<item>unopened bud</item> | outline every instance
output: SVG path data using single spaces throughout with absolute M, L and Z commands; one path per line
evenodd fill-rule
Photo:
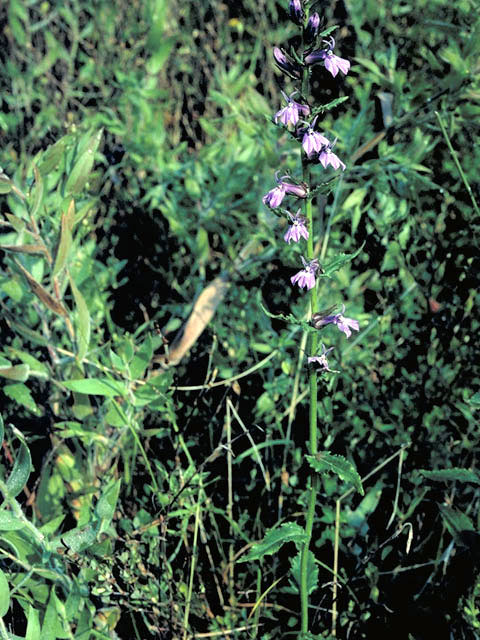
M 304 15 L 301 3 L 301 0 L 290 0 L 289 5 L 289 12 L 291 20 L 298 25 L 302 25 L 303 21 Z
M 291 59 L 284 51 L 277 47 L 274 47 L 273 53 L 275 61 L 279 69 L 291 77 L 296 79 L 300 79 L 300 66 Z
M 311 43 L 316 37 L 318 33 L 320 23 L 320 19 L 319 14 L 316 12 L 310 16 L 304 31 L 304 38 L 307 43 Z

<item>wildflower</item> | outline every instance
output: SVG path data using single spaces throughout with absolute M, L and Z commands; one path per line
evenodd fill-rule
M 273 209 L 279 207 L 283 200 L 286 194 L 294 195 L 299 198 L 305 198 L 307 195 L 307 189 L 305 184 L 293 184 L 284 181 L 284 178 L 288 178 L 288 176 L 284 176 L 279 179 L 276 171 L 275 178 L 277 182 L 277 187 L 269 191 L 263 198 L 263 203 Z
M 308 357 L 308 363 L 317 363 L 324 371 L 333 372 L 338 372 L 329 368 L 329 364 L 326 355 L 334 349 L 334 347 L 330 347 L 327 350 L 322 342 L 321 348 L 322 346 L 322 353 L 318 356 L 314 356 Z
M 317 118 L 316 116 L 313 121 L 308 127 L 304 133 L 302 141 L 302 145 L 305 151 L 308 156 L 312 155 L 314 152 L 319 153 L 324 145 L 328 146 L 329 142 L 327 138 L 314 130 Z
M 294 125 L 298 123 L 300 112 L 307 117 L 310 113 L 310 109 L 307 105 L 303 105 L 293 100 L 292 96 L 296 94 L 296 91 L 289 96 L 287 96 L 282 90 L 282 94 L 287 102 L 287 106 L 277 112 L 274 117 L 276 124 L 280 119 L 280 122 L 287 126 L 290 123 Z
M 301 0 L 290 0 L 289 5 L 289 12 L 291 20 L 298 25 L 301 25 L 303 21 L 304 15 L 301 4 Z
M 274 47 L 273 53 L 275 62 L 279 69 L 291 77 L 296 79 L 300 79 L 300 66 L 289 57 L 284 51 L 277 47 Z
M 314 314 L 312 318 L 313 324 L 315 328 L 320 329 L 324 326 L 331 323 L 336 325 L 346 336 L 348 339 L 351 335 L 351 329 L 358 331 L 359 329 L 359 322 L 353 319 L 344 317 L 343 314 L 345 311 L 345 305 L 342 305 L 342 311 L 338 314 L 317 317 L 315 316 L 321 314 Z
M 306 26 L 304 32 L 304 36 L 305 42 L 309 43 L 313 42 L 316 37 L 317 36 L 320 22 L 320 18 L 318 13 L 314 12 L 309 18 Z
M 330 164 L 334 169 L 338 169 L 340 167 L 345 171 L 346 166 L 338 157 L 335 153 L 333 153 L 332 149 L 336 142 L 336 140 L 332 143 L 328 143 L 321 151 L 318 158 L 323 167 L 326 168 Z
M 306 221 L 305 217 L 301 213 L 301 209 L 298 209 L 297 213 L 293 215 L 289 212 L 287 212 L 292 224 L 288 229 L 284 236 L 284 239 L 289 245 L 291 240 L 298 242 L 302 236 L 306 240 L 308 240 L 309 234 L 306 225 Z
M 291 284 L 297 284 L 301 288 L 312 289 L 315 285 L 315 274 L 319 267 L 318 259 L 314 259 L 308 262 L 301 256 L 303 266 L 304 268 L 295 275 L 291 277 Z
M 335 45 L 335 41 L 332 36 L 328 41 L 324 41 L 327 46 L 325 49 L 314 51 L 305 57 L 305 64 L 312 65 L 322 62 L 324 63 L 326 69 L 335 77 L 340 70 L 345 75 L 347 74 L 350 68 L 350 62 L 347 60 L 333 54 L 333 49 Z

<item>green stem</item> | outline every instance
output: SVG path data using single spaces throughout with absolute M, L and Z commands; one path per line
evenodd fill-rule
M 301 558 L 300 577 L 301 613 L 301 632 L 308 632 L 309 621 L 308 616 L 309 597 L 308 590 L 308 554 L 312 535 L 318 486 L 318 478 L 312 473 L 305 528 L 306 540 L 302 550 Z M 317 405 L 317 374 L 315 368 L 311 366 L 309 374 L 309 393 L 310 397 L 309 416 L 309 428 L 310 434 L 309 451 L 314 456 L 318 450 Z M 311 261 L 314 257 L 314 235 L 313 224 L 312 201 L 309 197 L 305 204 L 305 214 L 309 236 L 307 243 L 307 259 Z M 310 290 L 310 310 L 312 314 L 318 309 L 318 303 L 317 286 Z M 310 171 L 306 156 L 302 155 L 303 180 L 310 188 Z M 318 335 L 314 332 L 311 338 L 309 351 L 310 355 L 316 355 L 318 347 Z M 304 69 L 302 91 L 305 97 L 308 93 L 308 69 Z

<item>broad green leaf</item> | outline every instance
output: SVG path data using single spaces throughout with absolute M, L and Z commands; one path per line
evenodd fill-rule
M 83 296 L 77 287 L 72 277 L 70 277 L 69 280 L 78 314 L 76 324 L 77 329 L 76 333 L 77 339 L 77 354 L 80 361 L 84 358 L 88 350 L 90 339 L 90 316 L 87 305 Z
M 12 184 L 9 178 L 4 174 L 0 174 L 0 195 L 6 194 L 12 191 Z
M 63 137 L 47 149 L 43 154 L 43 159 L 39 166 L 40 173 L 45 176 L 57 167 L 67 147 L 71 142 L 71 136 L 68 135 Z
M 13 468 L 6 483 L 8 492 L 11 497 L 16 497 L 22 490 L 26 484 L 30 474 L 32 464 L 30 452 L 22 433 L 16 429 L 13 430 L 20 443 L 19 449 L 17 452 Z
M 463 468 L 449 468 L 451 469 L 436 470 L 430 471 L 421 469 L 417 471 L 426 478 L 433 481 L 454 482 L 452 481 L 467 482 L 476 484 L 480 484 L 480 476 L 472 470 Z
M 14 400 L 19 404 L 26 407 L 35 414 L 38 415 L 40 414 L 40 410 L 35 403 L 28 387 L 22 383 L 13 383 L 15 384 L 5 385 L 1 390 L 10 398 Z
M 101 129 L 100 131 L 91 136 L 86 149 L 77 160 L 67 180 L 65 187 L 65 191 L 66 195 L 73 195 L 80 194 L 84 188 L 88 180 L 89 175 L 93 166 L 95 157 L 95 153 L 98 148 L 102 134 Z
M 98 501 L 95 511 L 101 521 L 100 530 L 100 534 L 108 528 L 114 515 L 120 491 L 121 481 L 122 480 L 118 479 L 112 482 L 106 487 Z
M 153 354 L 153 347 L 151 335 L 147 333 L 147 336 L 142 344 L 135 354 L 130 364 L 130 375 L 133 380 L 141 378 L 151 362 Z
M 317 589 L 318 585 L 319 570 L 315 562 L 314 554 L 310 551 L 308 551 L 307 562 L 307 572 L 308 576 L 307 579 L 308 593 L 311 594 Z M 300 593 L 301 573 L 301 551 L 291 560 L 291 574 L 294 580 L 290 579 L 291 593 Z
M 68 389 L 78 393 L 90 395 L 97 395 L 110 397 L 123 396 L 127 394 L 127 390 L 124 384 L 114 380 L 110 380 L 106 378 L 101 379 L 87 378 L 74 380 L 64 381 L 61 383 Z
M 323 265 L 323 272 L 319 273 L 319 277 L 331 277 L 331 275 L 358 256 L 363 248 L 364 242 L 358 250 L 351 254 L 342 253 L 336 256 L 332 261 L 325 265 Z
M 56 253 L 55 263 L 52 272 L 52 276 L 56 276 L 66 265 L 72 242 L 72 234 L 75 218 L 75 203 L 73 199 L 71 199 L 67 211 L 62 213 L 61 220 L 61 225 L 60 236 Z
M 28 613 L 27 618 L 27 628 L 26 633 L 25 640 L 40 640 L 41 636 L 39 615 L 39 611 L 31 605 L 29 605 Z
M 24 382 L 28 379 L 29 375 L 30 369 L 29 365 L 24 364 L 7 367 L 0 367 L 0 376 L 7 379 L 20 382 Z
M 445 525 L 448 530 L 455 539 L 459 533 L 466 530 L 471 531 L 475 531 L 475 528 L 472 522 L 468 516 L 462 512 L 446 505 L 438 505 Z
M 7 351 L 10 356 L 15 357 L 19 359 L 30 367 L 30 371 L 35 372 L 36 376 L 39 377 L 48 378 L 50 374 L 48 369 L 46 365 L 30 354 L 26 352 L 13 347 L 7 347 L 6 351 Z
M 275 553 L 285 544 L 291 542 L 295 543 L 298 548 L 306 542 L 306 535 L 304 529 L 295 523 L 285 523 L 280 526 L 272 529 L 267 532 L 262 542 L 256 543 L 245 557 L 241 559 L 242 562 L 260 559 L 267 555 L 271 555 Z
M 0 617 L 4 617 L 8 611 L 10 604 L 10 593 L 8 581 L 3 571 L 0 568 Z
M 15 516 L 12 512 L 1 508 L 0 513 L 0 531 L 12 531 L 22 529 L 25 525 L 22 521 Z
M 364 495 L 364 492 L 360 477 L 354 465 L 343 456 L 332 454 L 328 452 L 320 452 L 314 456 L 312 455 L 307 455 L 306 458 L 309 464 L 317 473 L 322 474 L 329 472 L 336 473 L 341 479 L 349 484 L 352 484 L 361 495 Z
M 71 550 L 76 553 L 80 552 L 88 548 L 96 542 L 97 536 L 100 530 L 100 521 L 97 520 L 82 527 L 79 527 L 71 530 L 62 536 L 63 543 Z

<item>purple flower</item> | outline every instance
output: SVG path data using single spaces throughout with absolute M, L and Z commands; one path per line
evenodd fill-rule
M 316 320 L 315 321 L 314 326 L 319 329 L 326 325 L 331 323 L 336 325 L 339 329 L 341 331 L 349 338 L 351 334 L 351 329 L 358 331 L 359 329 L 359 324 L 356 320 L 349 318 L 344 317 L 343 314 L 345 311 L 345 305 L 342 305 L 342 311 L 338 314 L 325 316 Z
M 287 96 L 282 90 L 282 94 L 287 102 L 287 106 L 277 112 L 274 117 L 276 124 L 280 119 L 280 122 L 287 126 L 290 123 L 294 125 L 298 123 L 300 113 L 306 116 L 310 115 L 310 109 L 308 105 L 303 105 L 293 100 L 291 96 L 295 95 L 296 91 L 289 96 Z
M 315 11 L 309 18 L 306 26 L 304 32 L 304 38 L 307 43 L 311 43 L 316 37 L 318 32 L 320 21 L 319 14 Z
M 291 20 L 298 25 L 301 25 L 303 21 L 304 15 L 301 4 L 301 0 L 290 0 L 289 5 L 289 12 Z
M 325 349 L 323 342 L 321 346 L 322 347 L 322 351 L 321 355 L 308 357 L 308 363 L 317 363 L 324 371 L 333 372 L 338 372 L 331 369 L 329 367 L 328 361 L 326 355 L 334 349 L 334 347 L 329 347 L 331 348 Z
M 284 239 L 289 245 L 291 240 L 298 242 L 302 236 L 306 240 L 308 240 L 309 234 L 306 225 L 306 221 L 305 217 L 301 213 L 301 209 L 298 209 L 297 213 L 293 215 L 289 212 L 287 212 L 292 224 L 288 229 L 284 236 Z
M 326 69 L 335 77 L 340 70 L 345 75 L 347 74 L 350 68 L 350 62 L 333 54 L 333 49 L 335 45 L 335 41 L 332 36 L 329 41 L 324 41 L 327 46 L 325 49 L 314 51 L 305 57 L 305 64 L 312 65 L 322 62 L 324 63 Z
M 318 158 L 323 167 L 326 168 L 330 164 L 334 169 L 338 169 L 340 167 L 345 171 L 346 166 L 338 157 L 335 153 L 333 153 L 332 149 L 336 142 L 336 139 L 333 143 L 329 143 L 324 147 L 320 153 Z
M 274 47 L 273 53 L 275 61 L 279 69 L 291 77 L 296 79 L 300 79 L 300 66 L 289 57 L 284 51 L 277 47 Z
M 329 142 L 327 138 L 314 130 L 317 118 L 316 116 L 313 121 L 308 127 L 303 136 L 302 141 L 302 145 L 308 157 L 314 153 L 319 153 L 324 145 L 329 145 Z
M 291 278 L 291 284 L 297 284 L 301 288 L 312 289 L 315 285 L 315 274 L 319 267 L 318 259 L 314 259 L 308 262 L 302 257 L 301 257 L 304 268 L 293 276 Z
M 276 187 L 268 192 L 263 198 L 263 203 L 273 209 L 279 207 L 283 200 L 286 194 L 294 195 L 299 198 L 305 198 L 308 192 L 306 186 L 303 184 L 295 184 L 284 182 L 284 178 L 288 178 L 290 176 L 283 176 L 279 179 L 276 171 L 275 178 L 278 183 Z

